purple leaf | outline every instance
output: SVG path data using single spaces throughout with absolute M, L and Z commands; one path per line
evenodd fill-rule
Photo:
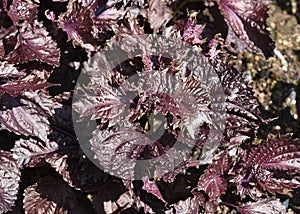
M 23 94 L 24 96 L 24 92 L 29 91 L 34 91 L 38 92 L 40 89 L 44 89 L 51 86 L 56 85 L 47 82 L 47 78 L 49 77 L 49 73 L 45 71 L 41 72 L 35 70 L 29 75 L 21 79 L 16 80 L 8 82 L 2 85 L 0 85 L 0 92 L 5 93 L 13 97 L 15 97 Z M 19 71 L 18 75 L 22 75 L 21 71 L 20 73 Z
M 152 194 L 158 197 L 161 201 L 166 201 L 163 198 L 163 197 L 157 185 L 155 180 L 150 181 L 148 177 L 143 177 L 143 181 L 144 185 L 143 185 L 142 189 L 146 190 L 147 192 Z
M 13 64 L 10 64 L 6 62 L 0 62 L 0 77 L 3 78 L 13 77 L 14 78 L 20 78 L 26 75 L 24 74 L 26 73 L 18 71 L 17 68 L 15 68 Z
M 12 21 L 13 21 L 14 25 L 16 25 L 20 24 L 20 21 L 25 21 L 31 23 L 33 23 L 33 20 L 36 18 L 38 5 L 34 4 L 31 0 L 13 0 L 12 4 L 11 4 L 9 9 L 8 14 Z
M 243 168 L 239 169 L 242 170 L 241 174 L 233 180 L 238 184 L 238 190 L 241 195 L 245 194 L 249 194 L 252 198 L 257 199 L 256 192 L 260 192 L 283 193 L 287 190 L 300 186 L 300 182 L 294 177 L 290 177 L 295 173 L 300 173 L 300 145 L 299 140 L 293 140 L 290 135 L 286 135 L 282 136 L 277 136 L 274 138 L 268 138 L 268 140 L 261 143 L 256 147 L 250 148 L 246 151 L 241 164 Z
M 150 213 L 164 213 L 165 207 L 165 201 L 160 200 L 157 196 L 150 193 L 143 189 L 143 181 L 139 180 L 134 180 L 136 181 L 126 181 L 131 184 L 129 188 L 127 183 L 127 186 L 133 196 L 134 203 L 135 203 L 138 209 L 141 209 L 145 211 L 143 212 Z
M 129 92 L 124 83 L 123 87 L 117 88 L 110 86 L 110 79 L 105 77 L 98 80 L 97 78 L 97 85 L 89 85 L 87 89 L 83 88 L 79 94 L 77 89 L 76 102 L 73 102 L 73 107 L 81 116 L 92 115 L 92 119 L 101 119 L 101 123 L 109 122 L 109 127 L 116 125 L 114 124 L 122 123 L 127 120 L 130 116 L 130 112 L 128 112 L 129 107 L 131 103 L 129 98 L 125 95 Z M 109 72 L 104 73 L 109 75 Z
M 56 109 L 55 115 L 49 118 L 51 125 L 52 132 L 50 133 L 49 138 L 51 141 L 55 141 L 59 145 L 59 149 L 54 153 L 48 155 L 45 159 L 57 172 L 61 174 L 63 178 L 68 184 L 76 189 L 83 191 L 96 191 L 104 183 L 111 177 L 105 173 L 91 162 L 85 155 L 79 147 L 76 136 L 74 131 L 72 117 L 72 110 L 70 106 L 64 105 L 62 108 Z
M 282 213 L 280 214 L 289 213 L 286 211 L 286 207 L 278 200 L 280 199 L 270 198 L 268 199 L 262 199 L 256 202 L 249 202 L 237 208 L 238 212 L 242 214 L 264 214 L 266 213 L 271 214 L 275 214 Z
M 227 118 L 225 130 L 225 140 L 229 142 L 239 144 L 248 138 L 254 138 L 260 125 L 264 122 L 260 116 L 259 105 L 257 100 L 252 89 L 247 80 L 242 77 L 242 73 L 224 63 L 220 59 L 214 61 L 213 64 L 220 79 L 223 87 L 224 92 L 226 96 L 226 101 L 225 105 L 227 109 Z
M 2 151 L 0 151 L 0 213 L 4 213 L 10 210 L 13 205 L 14 205 L 17 198 L 18 191 L 19 187 L 19 183 L 21 174 L 18 167 L 16 160 L 15 160 L 10 152 Z
M 57 44 L 48 34 L 49 34 L 43 26 L 42 23 L 35 21 L 33 25 L 25 24 L 21 26 L 23 27 L 19 30 L 19 34 L 17 37 L 17 43 L 13 50 L 5 57 L 8 62 L 13 63 L 25 63 L 29 61 L 35 61 L 33 60 L 41 61 L 47 63 L 51 65 L 59 66 L 60 54 Z
M 133 128 L 128 128 L 122 128 L 121 130 L 113 131 L 104 130 L 104 131 L 97 130 L 93 132 L 94 137 L 91 139 L 91 143 L 92 151 L 95 152 L 95 158 L 100 165 L 104 167 L 106 170 L 110 169 L 110 173 L 113 173 L 123 178 L 133 178 L 134 174 L 135 161 L 140 155 L 144 150 L 147 144 L 147 139 L 145 135 L 137 131 Z
M 73 149 L 67 146 L 65 149 L 61 148 L 62 152 L 57 152 L 47 156 L 46 160 L 56 171 L 60 173 L 65 181 L 72 187 L 79 190 L 85 191 L 85 192 L 98 190 L 102 185 L 110 179 L 109 175 L 105 173 L 91 162 L 90 160 L 86 158 L 82 151 L 78 149 Z
M 213 162 L 208 168 L 205 172 L 200 178 L 198 184 L 198 190 L 204 190 L 205 192 L 209 197 L 209 201 L 214 201 L 219 199 L 222 194 L 224 194 L 227 188 L 227 181 L 225 180 L 225 176 L 228 172 L 230 168 L 232 163 L 231 162 L 230 157 L 227 152 L 224 152 L 219 158 L 213 161 Z
M 158 33 L 161 28 L 164 28 L 167 23 L 172 17 L 172 10 L 167 6 L 168 2 L 168 0 L 151 0 L 149 4 L 149 8 L 144 11 L 145 14 L 144 15 L 149 21 L 151 28 L 153 29 L 154 33 Z
M 2 96 L 1 101 L 0 118 L 0 122 L 5 126 L 5 128 L 18 134 L 22 134 L 26 136 L 32 136 L 37 137 L 45 142 L 49 141 L 47 137 L 50 131 L 48 117 L 54 114 L 54 109 L 60 107 L 61 105 L 53 101 L 49 95 L 47 91 L 42 90 L 40 93 L 32 92 L 24 92 L 21 98 L 13 98 L 6 95 Z
M 72 40 L 73 45 L 78 45 L 85 49 L 89 51 L 96 51 L 98 47 L 103 41 L 99 40 L 98 33 L 104 33 L 111 31 L 111 27 L 110 18 L 114 21 L 120 16 L 115 8 L 110 8 L 113 9 L 112 13 L 114 17 L 108 17 L 103 12 L 99 17 L 94 17 L 94 13 L 97 6 L 97 2 L 101 2 L 103 1 L 84 2 L 82 6 L 77 0 L 70 0 L 67 7 L 67 11 L 61 14 L 58 18 L 58 25 L 62 30 L 66 32 L 68 36 L 68 40 Z
M 48 177 L 44 177 L 38 180 L 38 182 L 31 186 L 25 189 L 24 198 L 24 205 L 25 213 L 43 213 L 47 214 L 60 213 L 64 213 L 68 211 L 76 206 L 78 202 L 75 195 L 75 191 L 70 188 L 67 184 L 60 180 L 55 179 L 49 176 Z
M 41 161 L 41 159 L 50 155 L 54 152 L 58 150 L 58 144 L 54 142 L 42 142 L 32 139 L 21 139 L 16 142 L 16 143 L 13 149 L 12 150 L 14 158 L 18 161 L 18 165 L 21 167 L 26 166 L 34 167 L 35 165 Z
M 204 209 L 205 213 L 215 213 L 217 212 L 217 208 L 219 203 L 217 200 L 208 200 L 210 199 L 206 197 L 205 193 L 197 191 L 198 190 L 192 190 L 192 194 L 194 195 L 195 201 L 195 202 L 199 203 L 202 208 Z
M 77 149 L 78 144 L 76 135 L 75 135 L 73 123 L 72 118 L 72 111 L 71 107 L 67 105 L 63 105 L 62 108 L 59 108 L 55 109 L 55 114 L 53 115 L 49 118 L 51 130 L 52 130 L 48 137 L 50 141 L 54 141 L 60 145 L 62 149 L 66 146 L 73 146 Z M 57 98 L 54 99 L 57 100 Z
M 235 43 L 240 49 L 242 43 L 246 43 L 243 46 L 257 53 L 262 53 L 265 57 L 269 57 L 273 56 L 274 47 L 275 47 L 273 40 L 270 37 L 270 32 L 266 29 L 267 27 L 266 23 L 268 15 L 267 13 L 269 4 L 270 2 L 267 0 L 245 0 L 241 1 L 235 0 L 217 0 L 220 10 L 224 16 L 226 21 L 229 26 L 229 36 L 227 39 L 227 43 Z M 228 40 L 234 38 L 232 30 L 236 36 L 237 40 Z
M 189 18 L 185 24 L 184 26 L 183 33 L 182 38 L 183 36 L 184 41 L 189 42 L 192 44 L 202 44 L 203 42 L 204 41 L 200 39 L 201 37 L 200 35 L 204 29 L 205 26 L 203 25 L 195 25 L 195 20 L 190 18 Z

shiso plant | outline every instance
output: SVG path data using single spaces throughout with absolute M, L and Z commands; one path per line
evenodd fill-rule
M 267 24 L 269 0 L 41 0 L 1 0 L 0 5 L 0 114 L 1 134 L 0 155 L 0 213 L 98 213 L 185 213 L 190 214 L 213 213 L 225 206 L 239 213 L 287 213 L 287 209 L 280 197 L 300 186 L 300 142 L 290 134 L 269 136 L 264 140 L 257 138 L 258 129 L 274 118 L 261 118 L 259 104 L 250 84 L 240 71 L 230 65 L 234 53 L 242 51 L 252 52 L 266 59 L 274 55 L 275 44 L 270 35 Z M 162 160 L 158 163 L 150 162 L 157 159 Z

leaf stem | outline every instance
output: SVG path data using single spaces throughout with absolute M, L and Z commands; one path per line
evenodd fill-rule
M 238 206 L 232 204 L 224 201 L 222 201 L 223 204 L 231 207 L 238 208 Z

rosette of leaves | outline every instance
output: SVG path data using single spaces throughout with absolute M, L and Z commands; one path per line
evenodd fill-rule
M 232 51 L 245 49 L 268 57 L 273 55 L 274 43 L 269 35 L 266 21 L 269 1 L 244 0 L 240 1 L 216 0 L 202 1 L 187 7 L 190 15 L 177 8 L 182 2 L 171 0 L 124 1 L 120 0 L 55 0 L 51 1 L 15 0 L 2 0 L 0 4 L 0 94 L 1 98 L 0 113 L 1 130 L 15 137 L 13 145 L 7 145 L 8 138 L 1 142 L 0 163 L 0 212 L 51 213 L 151 213 L 215 213 L 220 202 L 237 209 L 240 213 L 285 213 L 285 207 L 276 197 L 276 193 L 283 194 L 299 186 L 299 142 L 288 135 L 268 139 L 258 145 L 252 145 L 251 141 L 255 138 L 257 129 L 263 121 L 259 116 L 258 105 L 251 88 L 240 72 L 227 65 L 222 40 L 213 36 L 221 31 L 218 24 L 198 17 L 205 17 L 203 9 L 219 9 L 228 27 L 226 40 L 227 48 Z M 131 173 L 138 170 L 151 172 L 138 181 L 119 179 L 105 173 L 90 161 L 80 147 L 73 129 L 70 101 L 70 91 L 65 91 L 64 85 L 75 85 L 66 77 L 64 69 L 71 69 L 72 75 L 82 68 L 79 51 L 91 55 L 82 72 L 93 75 L 93 79 L 80 89 L 84 95 L 89 87 L 96 93 L 86 95 L 72 107 L 82 116 L 92 116 L 98 126 L 84 146 L 91 148 L 95 162 L 114 167 L 121 174 Z M 144 45 L 147 33 L 153 32 L 191 44 L 211 58 L 199 57 L 200 66 L 182 63 L 181 58 L 187 54 L 178 48 L 176 57 L 160 57 Z M 122 48 L 126 51 L 124 62 L 112 67 L 101 54 L 105 45 L 112 46 L 123 36 L 129 40 Z M 139 168 L 134 160 L 150 160 L 168 154 L 167 159 L 162 165 Z M 212 122 L 214 106 L 225 112 L 224 128 Z M 212 81 L 213 77 L 206 73 L 210 70 L 214 72 L 223 90 L 224 97 L 218 97 L 216 84 Z M 61 86 L 51 83 L 57 73 L 62 74 Z M 142 45 L 134 50 L 132 44 L 135 39 Z M 167 173 L 164 169 L 170 167 L 176 161 L 177 166 Z M 121 155 L 111 160 L 111 153 L 117 152 Z M 170 45 L 160 42 L 160 51 Z M 236 204 L 230 203 L 227 196 L 235 198 Z M 177 140 L 182 147 L 172 148 Z M 221 143 L 207 145 L 208 140 Z M 221 127 L 224 133 L 213 132 Z M 199 157 L 201 152 L 212 156 Z M 196 19 L 194 11 L 200 11 Z M 178 12 L 181 16 L 172 16 Z M 136 55 L 136 49 L 142 50 Z M 60 92 L 52 90 L 53 86 Z M 216 30 L 209 33 L 210 28 Z
M 128 35 L 123 35 L 129 37 L 126 44 L 131 46 L 139 55 L 113 67 L 114 60 L 107 59 L 104 53 L 98 53 L 91 57 L 83 70 L 91 78 L 79 87 L 73 107 L 82 116 L 90 115 L 92 120 L 96 120 L 99 125 L 90 141 L 90 148 L 95 154 L 96 163 L 108 170 L 115 169 L 116 175 L 134 177 L 133 173 L 136 169 L 136 160 L 146 160 L 159 157 L 169 151 L 177 142 L 180 149 L 174 149 L 172 154 L 173 158 L 179 157 L 175 162 L 184 168 L 184 160 L 189 159 L 190 151 L 194 147 L 201 149 L 205 146 L 204 152 L 211 153 L 212 157 L 200 164 L 210 163 L 219 144 L 225 145 L 231 143 L 240 144 L 247 139 L 254 139 L 259 124 L 263 122 L 259 115 L 258 105 L 250 86 L 242 77 L 240 72 L 227 65 L 221 58 L 211 60 L 192 51 L 186 56 L 180 48 L 185 46 L 180 44 L 177 55 L 185 56 L 184 60 L 156 56 L 142 51 L 152 49 L 144 44 L 149 41 L 141 35 L 137 48 L 135 43 L 130 44 L 133 39 Z M 149 167 L 150 177 L 163 178 L 165 174 L 163 168 L 167 166 L 153 168 Z M 173 44 L 175 48 L 181 42 L 177 41 L 166 45 L 164 40 L 158 37 L 156 47 L 161 46 L 160 50 L 167 53 L 168 45 Z M 110 56 L 119 53 L 109 49 Z M 199 60 L 193 62 L 193 52 Z M 125 52 L 124 56 L 133 54 Z M 181 62 L 188 59 L 187 64 Z M 165 165 L 171 164 L 166 161 Z

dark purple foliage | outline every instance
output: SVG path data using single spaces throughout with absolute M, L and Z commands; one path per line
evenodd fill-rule
M 19 25 L 20 23 L 20 21 L 26 21 L 32 23 L 35 18 L 36 18 L 38 5 L 34 3 L 30 0 L 24 0 L 26 1 L 18 0 L 13 0 L 8 10 L 8 14 L 11 19 L 15 25 Z
M 75 207 L 78 203 L 75 195 L 75 191 L 64 182 L 56 179 L 49 176 L 50 177 L 44 177 L 39 179 L 38 182 L 33 185 L 26 188 L 24 194 L 24 208 L 26 213 L 41 213 L 41 212 L 49 214 L 56 213 L 62 213 Z
M 13 63 L 24 63 L 30 61 L 36 60 L 47 63 L 51 65 L 59 66 L 60 52 L 57 47 L 57 43 L 48 35 L 48 33 L 41 23 L 36 21 L 31 25 L 26 25 L 28 26 L 23 25 L 23 27 L 19 30 L 19 34 L 17 37 L 17 42 L 15 47 L 5 58 L 8 62 Z
M 166 0 L 67 0 L 38 1 L 34 0 L 1 0 L 0 8 L 0 131 L 6 134 L 0 144 L 0 213 L 44 213 L 49 214 L 72 213 L 184 213 L 188 214 L 215 213 L 221 203 L 231 206 L 241 213 L 285 213 L 287 208 L 275 197 L 300 186 L 299 176 L 300 168 L 300 143 L 290 135 L 282 135 L 269 138 L 257 145 L 251 144 L 258 141 L 257 132 L 261 125 L 267 123 L 260 115 L 259 104 L 248 81 L 242 77 L 242 73 L 229 65 L 230 57 L 225 47 L 232 51 L 248 50 L 268 57 L 273 56 L 274 43 L 267 28 L 267 14 L 269 2 L 265 0 L 209 0 L 193 3 L 188 1 Z M 228 26 L 227 38 L 215 34 L 220 31 L 217 25 L 203 18 L 213 4 L 223 16 Z M 116 65 L 105 57 L 106 49 L 113 50 L 123 38 L 126 42 L 111 53 L 112 57 L 124 52 L 125 60 Z M 86 139 L 82 143 L 75 126 L 88 118 L 89 123 L 81 130 Z M 148 45 L 149 37 L 158 42 L 155 47 Z M 89 124 L 95 124 L 96 129 L 88 133 Z M 147 165 L 139 165 L 136 160 L 147 160 Z M 160 39 L 158 35 L 169 38 L 173 41 Z M 236 203 L 228 202 L 231 197 L 237 199 Z M 140 173 L 144 175 L 136 181 L 135 176 Z M 162 155 L 164 160 L 155 162 Z M 187 46 L 193 51 L 185 52 Z M 156 37 L 147 36 L 156 32 Z M 168 48 L 171 44 L 178 49 Z
M 270 37 L 270 33 L 266 28 L 267 26 L 266 21 L 268 17 L 267 11 L 270 1 L 266 0 L 246 0 L 242 1 L 236 0 L 220 0 L 215 2 L 217 2 L 222 13 L 228 25 L 228 30 L 227 43 L 232 49 L 241 50 L 245 49 L 260 53 L 267 57 L 273 56 L 273 51 L 275 46 L 274 43 Z M 235 47 L 231 47 L 233 43 Z
M 261 143 L 256 147 L 250 148 L 241 156 L 241 162 L 240 175 L 233 180 L 237 185 L 237 190 L 241 196 L 247 194 L 256 200 L 258 192 L 263 193 L 267 191 L 273 193 L 284 193 L 286 190 L 298 187 L 300 184 L 298 176 L 293 177 L 292 174 L 299 174 L 300 144 L 298 140 L 292 140 L 290 135 L 286 135 L 284 136 L 277 136 L 274 138 L 270 138 L 266 141 Z M 291 175 L 290 179 L 288 175 Z
M 225 179 L 225 175 L 228 174 L 230 168 L 232 164 L 231 158 L 227 152 L 223 153 L 225 154 L 221 154 L 219 159 L 213 161 L 213 162 L 208 168 L 205 172 L 206 173 L 202 174 L 200 178 L 197 186 L 198 190 L 204 190 L 204 192 L 208 195 L 209 199 L 209 201 L 214 201 L 220 198 L 220 196 L 226 192 L 227 188 L 227 182 Z

